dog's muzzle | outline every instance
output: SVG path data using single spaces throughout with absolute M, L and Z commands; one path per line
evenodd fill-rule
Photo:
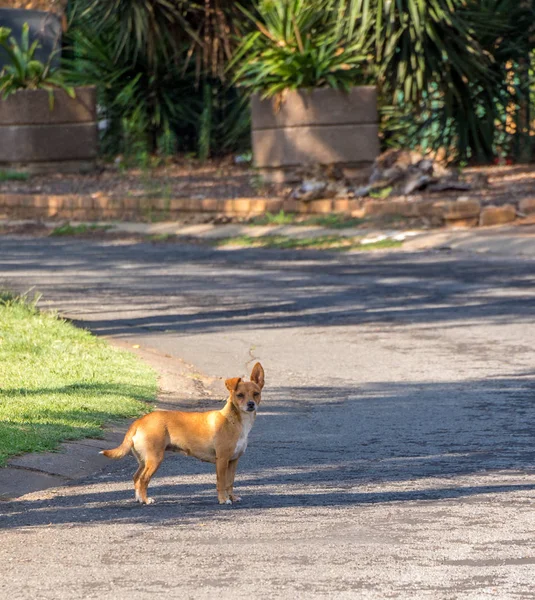
M 256 410 L 256 403 L 251 401 L 247 403 L 247 411 L 251 412 L 255 410 Z

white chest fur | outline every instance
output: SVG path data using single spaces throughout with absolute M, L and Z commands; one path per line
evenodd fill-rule
M 251 430 L 254 423 L 255 417 L 254 413 L 248 415 L 247 414 L 242 417 L 242 427 L 240 435 L 236 443 L 235 449 L 233 454 L 231 460 L 234 460 L 240 457 L 245 451 L 247 447 L 248 441 L 248 436 Z

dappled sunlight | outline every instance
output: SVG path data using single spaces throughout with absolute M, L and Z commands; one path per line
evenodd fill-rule
M 193 524 L 207 520 L 226 521 L 238 518 L 242 511 L 268 511 L 276 514 L 292 507 L 323 509 L 420 502 L 494 498 L 502 494 L 521 499 L 535 491 L 535 451 L 530 430 L 525 424 L 535 421 L 535 407 L 532 401 L 535 378 L 533 371 L 491 379 L 417 383 L 372 383 L 357 390 L 338 386 L 279 387 L 270 390 L 270 401 L 262 404 L 257 427 L 253 430 L 248 451 L 241 460 L 235 487 L 243 497 L 243 503 L 226 510 L 218 506 L 215 491 L 215 473 L 212 465 L 169 453 L 150 487 L 150 493 L 157 500 L 155 506 L 143 507 L 134 503 L 131 477 L 136 465 L 132 457 L 111 465 L 92 479 L 53 491 L 38 492 L 14 501 L 2 503 L 1 527 L 25 527 L 130 523 L 144 525 L 171 523 Z
M 535 275 L 527 262 L 489 261 L 477 256 L 465 257 L 462 263 L 447 254 L 399 254 L 384 256 L 345 256 L 311 251 L 307 253 L 245 249 L 228 252 L 190 246 L 138 244 L 127 248 L 103 242 L 90 243 L 80 240 L 47 240 L 47 255 L 36 257 L 34 247 L 40 241 L 28 240 L 22 246 L 16 241 L 3 240 L 5 250 L 0 259 L 0 281 L 24 291 L 35 286 L 44 296 L 40 305 L 59 309 L 71 317 L 85 320 L 94 331 L 109 335 L 120 335 L 166 331 L 181 335 L 260 327 L 308 327 L 321 322 L 323 326 L 371 324 L 412 324 L 416 326 L 511 322 L 532 321 Z M 269 286 L 261 284 L 268 278 Z
M 226 521 L 240 518 L 243 512 L 269 511 L 275 515 L 289 507 L 314 508 L 352 507 L 396 503 L 478 498 L 494 497 L 498 494 L 521 495 L 535 492 L 535 473 L 508 471 L 488 472 L 484 474 L 452 477 L 430 477 L 416 481 L 410 480 L 410 471 L 404 481 L 369 481 L 364 477 L 358 481 L 347 481 L 338 462 L 315 469 L 272 469 L 245 473 L 237 478 L 237 488 L 243 496 L 243 502 L 228 509 L 219 507 L 215 493 L 215 474 L 178 476 L 174 473 L 163 477 L 156 477 L 150 489 L 157 504 L 147 507 L 134 502 L 130 479 L 123 469 L 118 473 L 96 477 L 88 485 L 83 483 L 62 488 L 57 493 L 47 492 L 36 493 L 18 500 L 2 503 L 3 513 L 0 517 L 0 525 L 3 529 L 10 528 L 12 523 L 15 528 L 106 524 L 112 526 L 122 523 L 146 525 L 160 525 L 168 523 L 190 525 L 207 520 Z M 341 477 L 336 482 L 316 480 L 322 470 L 338 472 Z M 166 461 L 166 469 L 175 471 L 178 465 Z M 106 487 L 104 492 L 100 487 L 103 483 Z M 286 482 L 287 477 L 296 478 Z

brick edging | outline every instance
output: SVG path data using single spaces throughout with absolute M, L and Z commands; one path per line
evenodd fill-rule
M 78 194 L 54 195 L 34 194 L 0 193 L 0 212 L 11 218 L 49 218 L 83 220 L 100 220 L 129 219 L 140 220 L 154 218 L 172 218 L 185 213 L 220 213 L 236 215 L 259 214 L 269 211 L 276 212 L 291 208 L 283 200 L 276 198 L 243 198 L 229 199 L 147 198 L 118 197 L 101 194 L 84 195 Z
M 353 217 L 382 219 L 395 217 L 426 220 L 431 226 L 441 226 L 446 224 L 485 225 L 499 224 L 513 221 L 518 214 L 535 214 L 535 198 L 524 198 L 518 205 L 510 204 L 499 206 L 481 206 L 481 202 L 469 198 L 458 200 L 423 199 L 415 201 L 399 200 L 381 200 L 365 198 L 353 199 L 327 199 L 304 201 L 271 197 L 266 198 L 204 199 L 177 198 L 117 197 L 104 194 L 71 194 L 61 195 L 37 194 L 0 193 L 0 214 L 6 218 L 59 219 L 68 219 L 84 221 L 104 220 L 173 220 L 187 213 L 212 213 L 233 216 L 252 216 L 267 212 L 276 213 L 282 210 L 287 213 L 314 214 L 343 213 Z

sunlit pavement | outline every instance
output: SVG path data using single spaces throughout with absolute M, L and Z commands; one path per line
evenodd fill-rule
M 2 533 L 0 590 L 9 598 L 190 598 L 533 598 L 535 473 L 534 466 L 535 263 L 533 259 L 449 251 L 341 255 L 337 253 L 250 250 L 217 251 L 206 247 L 4 237 L 0 239 L 0 285 L 44 294 L 39 306 L 54 309 L 119 342 L 185 361 L 198 376 L 195 397 L 216 408 L 225 391 L 217 378 L 247 374 L 253 362 L 260 359 L 266 371 L 266 387 L 260 414 L 238 470 L 237 485 L 244 500 L 239 506 L 221 507 L 216 503 L 214 467 L 184 457 L 169 456 L 151 485 L 156 505 L 138 507 L 132 499 L 133 458 L 122 461 L 79 483 L 0 504 Z M 191 409 L 198 402 L 188 387 L 188 394 L 177 388 L 174 403 Z

